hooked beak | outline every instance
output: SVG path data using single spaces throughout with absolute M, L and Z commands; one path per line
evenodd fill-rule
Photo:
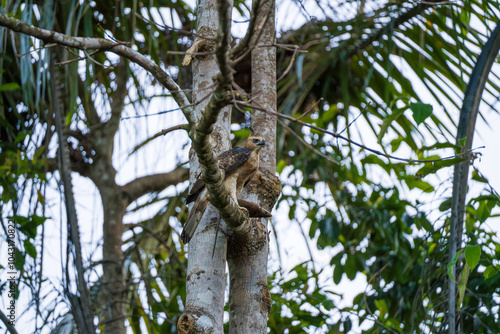
M 263 147 L 265 146 L 265 140 L 260 140 L 259 143 L 257 143 L 258 146 Z

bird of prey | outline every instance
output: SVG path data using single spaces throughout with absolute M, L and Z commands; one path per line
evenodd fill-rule
M 254 175 L 258 169 L 259 165 L 259 152 L 265 145 L 265 141 L 262 137 L 256 136 L 253 131 L 243 147 L 235 147 L 218 155 L 219 167 L 224 172 L 224 184 L 234 201 L 238 202 L 237 198 L 241 192 L 243 188 Z M 181 239 L 184 243 L 188 243 L 192 237 L 209 203 L 209 195 L 204 180 L 200 176 L 196 181 L 186 199 L 186 204 L 195 202 L 191 210 L 188 215 L 188 218 L 181 235 Z

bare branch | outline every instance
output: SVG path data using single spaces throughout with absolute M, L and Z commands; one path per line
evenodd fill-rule
M 331 158 L 322 153 L 304 140 L 303 138 L 292 129 L 285 124 L 282 120 L 278 119 L 277 120 L 287 131 L 293 135 L 304 145 L 320 156 L 337 165 L 341 165 L 338 161 L 334 160 Z
M 80 99 L 84 109 L 85 114 L 89 123 L 90 127 L 101 124 L 101 120 L 97 112 L 95 105 L 92 100 L 91 96 L 87 93 L 85 83 L 80 76 L 76 76 L 78 77 L 78 90 Z
M 232 49 L 229 55 L 229 58 L 236 58 L 240 56 L 242 52 L 247 49 L 254 34 L 255 30 L 255 24 L 257 20 L 260 3 L 260 0 L 252 0 L 252 7 L 251 16 L 249 24 L 246 35 L 242 38 L 238 44 Z
M 142 196 L 152 192 L 157 192 L 165 189 L 169 186 L 174 185 L 187 180 L 189 175 L 188 169 L 179 167 L 170 172 L 166 173 L 155 174 L 137 178 L 125 185 L 121 187 L 122 191 L 127 195 L 129 204 L 136 200 Z
M 219 14 L 219 26 L 216 51 L 216 56 L 221 73 L 225 83 L 229 86 L 233 80 L 232 74 L 233 72 L 228 63 L 228 59 L 227 52 L 229 48 L 230 33 L 231 23 L 231 11 L 229 8 L 229 2 L 226 0 L 218 0 L 217 3 L 217 7 Z
M 208 139 L 213 129 L 213 125 L 217 119 L 219 112 L 229 101 L 229 96 L 226 90 L 220 87 L 228 85 L 220 82 L 210 99 L 206 108 L 202 111 L 202 115 L 196 127 L 192 136 L 192 146 L 197 154 L 200 163 L 203 167 L 203 177 L 208 191 L 210 195 L 210 201 L 219 211 L 221 216 L 230 227 L 235 229 L 241 226 L 248 219 L 248 213 L 240 209 L 237 203 L 232 199 L 227 190 L 223 185 L 223 175 L 219 168 L 217 159 L 209 142 Z
M 299 48 L 300 47 L 296 46 L 295 47 L 293 51 L 292 59 L 291 59 L 289 64 L 285 71 L 282 74 L 277 80 L 277 82 L 279 82 L 288 74 L 292 67 L 294 63 L 296 56 L 298 52 Z
M 91 53 L 90 54 L 85 51 L 86 56 L 84 57 L 80 57 L 78 53 L 74 52 L 70 49 L 66 48 L 70 53 L 78 57 L 76 58 L 65 61 L 55 63 L 55 65 L 60 66 L 79 61 L 89 59 L 98 65 L 104 67 L 106 67 L 105 65 L 98 62 L 94 60 L 91 56 L 101 51 L 95 51 Z M 108 69 L 109 68 L 113 68 L 113 66 L 107 66 Z M 59 45 L 57 44 L 48 44 L 51 45 Z
M 181 124 L 179 125 L 173 126 L 164 130 L 160 131 L 151 137 L 134 147 L 133 151 L 128 155 L 131 155 L 144 146 L 153 140 L 163 135 L 165 135 L 173 131 L 182 129 L 188 131 L 189 129 L 189 125 L 187 124 Z
M 324 100 L 324 98 L 322 97 L 317 101 L 307 110 L 299 117 L 296 119 L 299 120 L 304 117 L 311 113 L 317 107 L 320 102 Z
M 30 54 L 37 51 L 44 49 L 48 49 L 48 48 L 56 46 L 58 44 L 46 44 L 41 47 L 37 48 L 34 48 L 27 52 L 22 54 L 17 54 L 17 57 L 21 58 L 22 57 Z
M 249 35 L 248 40 L 244 42 L 247 44 L 245 48 L 241 47 L 241 50 L 239 55 L 234 54 L 230 54 L 232 59 L 234 59 L 232 63 L 237 63 L 246 57 L 247 57 L 257 44 L 257 41 L 259 41 L 262 34 L 265 26 L 270 17 L 271 11 L 267 10 L 264 18 L 259 24 L 259 25 L 253 28 L 252 31 L 248 31 L 246 34 Z M 261 15 L 263 10 L 268 9 L 268 6 L 260 6 L 260 0 L 258 5 L 259 7 L 253 16 L 255 16 L 255 21 Z M 245 37 L 244 39 L 248 39 L 246 35 Z
M 105 123 L 106 127 L 110 129 L 110 131 L 105 131 L 106 136 L 113 138 L 118 130 L 120 121 L 120 118 L 125 105 L 125 99 L 128 93 L 127 85 L 128 81 L 128 75 L 126 61 L 122 58 L 118 64 L 117 64 L 115 73 L 116 77 L 115 81 L 117 86 L 116 90 L 111 97 L 112 97 L 112 101 L 110 102 L 111 116 L 109 120 Z M 109 140 L 111 146 L 113 141 Z
M 460 4 L 454 1 L 439 1 L 435 2 L 433 1 L 415 0 L 418 2 L 423 4 L 432 6 L 445 5 L 454 5 L 459 7 L 463 7 Z
M 194 112 L 186 95 L 175 82 L 161 67 L 145 56 L 121 43 L 101 38 L 79 37 L 70 36 L 53 31 L 47 30 L 32 26 L 14 18 L 10 18 L 0 13 L 0 25 L 15 31 L 38 38 L 46 42 L 53 43 L 82 50 L 87 50 L 92 49 L 102 51 L 109 51 L 126 58 L 142 67 L 149 72 L 166 88 L 170 91 L 174 99 L 181 108 L 186 118 L 191 125 L 195 121 Z
M 324 129 L 307 123 L 299 120 L 293 117 L 276 112 L 265 109 L 259 106 L 249 104 L 245 102 L 239 101 L 232 101 L 232 102 L 240 104 L 244 106 L 260 110 L 275 116 L 287 119 L 302 125 L 321 132 L 343 140 L 356 146 L 373 153 L 377 155 L 383 156 L 387 158 L 410 163 L 423 163 L 436 162 L 440 161 L 453 159 L 458 158 L 463 158 L 467 154 L 471 152 L 476 149 L 484 148 L 484 146 L 463 152 L 459 154 L 453 155 L 438 159 L 419 159 L 403 158 L 388 154 L 368 147 L 344 136 L 338 133 L 329 131 Z

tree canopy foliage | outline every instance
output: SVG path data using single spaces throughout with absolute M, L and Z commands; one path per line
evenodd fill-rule
M 269 281 L 273 301 L 268 324 L 271 333 L 330 332 L 346 332 L 361 327 L 365 333 L 443 333 L 448 327 L 447 282 L 453 267 L 458 267 L 458 321 L 463 332 L 500 333 L 498 314 L 500 242 L 486 223 L 496 216 L 500 197 L 479 169 L 473 168 L 472 177 L 477 194 L 468 196 L 462 249 L 453 260 L 448 254 L 451 183 L 448 178 L 452 166 L 461 160 L 455 138 L 463 94 L 480 52 L 500 17 L 499 1 L 330 1 L 278 2 L 278 21 L 296 9 L 299 24 L 280 29 L 275 46 L 278 53 L 278 105 L 280 114 L 277 135 L 277 168 L 284 187 L 277 211 L 288 213 L 288 217 L 276 217 L 280 224 L 299 224 L 307 228 L 302 236 L 308 245 L 331 257 L 327 267 L 317 270 L 313 260 L 296 265 L 289 273 L 279 269 L 270 272 Z M 51 45 L 0 27 L 0 169 L 2 220 L 13 219 L 19 228 L 17 268 L 21 273 L 20 288 L 33 292 L 29 304 L 37 306 L 35 313 L 28 313 L 29 320 L 36 319 L 34 331 L 45 332 L 61 320 L 54 304 L 45 300 L 44 289 L 53 285 L 45 279 L 43 269 L 47 214 L 47 187 L 56 189 L 59 177 L 52 106 L 55 102 L 48 83 L 55 77 L 49 70 Z M 91 179 L 100 190 L 102 166 L 113 170 L 113 179 L 125 164 L 123 156 L 113 152 L 113 139 L 127 121 L 145 125 L 144 118 L 120 119 L 125 116 L 144 116 L 160 98 L 169 99 L 170 93 L 161 89 L 156 79 L 133 63 L 121 60 L 110 52 L 77 51 L 70 48 L 58 49 L 56 58 L 72 171 Z M 134 333 L 173 332 L 184 306 L 186 255 L 178 237 L 187 211 L 182 201 L 187 173 L 179 158 L 174 179 L 162 180 L 160 186 L 146 188 L 122 205 L 125 219 L 143 211 L 147 217 L 125 225 L 123 237 L 128 324 Z M 167 70 L 184 90 L 192 89 L 190 68 L 182 65 L 183 56 L 196 37 L 196 12 L 191 3 L 180 1 L 119 1 L 111 5 L 102 1 L 57 1 L 4 1 L 0 13 L 34 26 L 79 37 L 97 37 L 123 42 Z M 100 264 L 85 258 L 91 296 L 97 306 L 106 298 L 102 289 Z M 490 74 L 483 99 L 483 118 L 495 111 L 499 93 L 499 73 L 496 67 Z M 367 287 L 349 303 L 340 303 L 336 283 L 363 277 Z M 249 59 L 245 59 L 235 65 L 237 85 L 250 92 Z M 137 138 L 125 148 L 132 158 L 153 144 L 158 136 Z M 248 134 L 239 125 L 244 122 L 244 112 L 233 110 L 234 145 Z M 248 20 L 251 4 L 235 0 L 234 15 Z M 183 190 L 174 193 L 163 190 L 172 185 Z M 70 302 L 58 287 L 60 301 Z M 114 180 L 111 189 L 124 189 Z M 111 141 L 108 146 L 99 146 L 103 140 Z M 134 202 L 149 193 L 147 200 Z M 164 124 L 165 129 L 179 124 Z

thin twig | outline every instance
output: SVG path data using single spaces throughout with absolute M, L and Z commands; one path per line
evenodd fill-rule
M 127 45 L 132 44 L 129 42 L 121 41 L 117 39 L 113 36 L 109 34 L 105 28 L 99 23 L 98 22 L 98 26 L 110 40 L 117 44 L 122 45 Z
M 198 52 L 184 51 L 167 51 L 166 54 L 179 55 L 184 55 L 188 54 L 194 56 L 203 56 L 215 54 L 214 53 L 213 51 Z
M 96 51 L 90 54 L 85 50 L 83 50 L 88 59 L 89 59 L 94 63 L 99 66 L 104 67 L 102 68 L 107 68 L 114 69 L 114 66 L 107 66 L 101 63 L 100 63 L 90 56 L 98 52 Z
M 216 38 L 195 33 L 191 31 L 186 30 L 179 28 L 172 27 L 160 24 L 157 23 L 148 19 L 136 12 L 135 15 L 140 18 L 144 20 L 146 22 L 156 26 L 156 27 L 161 29 L 164 30 L 170 30 L 180 32 L 185 34 L 188 35 L 208 40 L 214 41 L 215 39 Z
M 34 49 L 22 54 L 17 54 L 17 58 L 18 56 L 19 58 L 32 53 L 32 52 L 36 52 L 36 51 L 48 48 L 58 45 L 59 44 L 54 43 L 50 43 L 38 48 L 34 48 Z
M 319 103 L 323 101 L 324 99 L 322 96 L 318 101 L 317 100 L 313 106 L 312 106 L 307 110 L 300 116 L 296 119 L 299 120 L 311 113 L 317 107 Z
M 71 59 L 66 61 L 55 63 L 55 65 L 60 66 L 79 61 L 89 59 L 97 65 L 106 68 L 114 69 L 114 66 L 107 66 L 103 64 L 98 62 L 94 59 L 91 57 L 101 51 L 98 50 L 93 52 L 89 54 L 86 50 L 83 50 L 86 55 L 85 57 L 81 57 L 76 53 L 72 51 L 68 48 L 66 48 L 69 52 L 77 56 L 79 58 Z
M 241 101 L 233 101 L 231 102 L 240 104 L 246 107 L 252 108 L 266 112 L 272 115 L 290 120 L 302 125 L 343 140 L 351 144 L 378 155 L 386 157 L 386 158 L 405 162 L 410 163 L 425 163 L 436 162 L 458 158 L 460 158 L 469 153 L 475 150 L 484 148 L 484 146 L 481 146 L 474 149 L 457 154 L 438 159 L 413 159 L 403 158 L 388 154 L 368 147 L 362 144 L 358 143 L 353 140 L 334 132 L 329 131 L 319 127 L 306 123 L 295 118 L 290 116 L 279 113 L 254 105 Z
M 178 124 L 180 125 L 173 126 L 169 128 L 163 130 L 155 134 L 152 138 L 153 139 L 166 134 L 173 131 L 182 129 L 184 130 L 188 130 L 189 126 L 189 124 Z
M 249 46 L 253 36 L 255 32 L 254 28 L 257 20 L 258 14 L 260 7 L 261 0 L 252 0 L 252 7 L 251 16 L 249 24 L 246 35 L 242 38 L 238 44 L 230 51 L 229 57 L 230 59 L 234 58 L 239 57 L 244 50 Z
M 314 152 L 324 158 L 333 163 L 337 165 L 341 165 L 340 164 L 339 162 L 334 160 L 321 152 L 308 143 L 298 134 L 292 129 L 285 124 L 282 120 L 278 119 L 277 120 L 287 131 L 293 135 L 303 144 L 309 148 Z
M 352 124 L 356 122 L 359 117 L 363 114 L 366 109 L 368 105 L 367 104 L 356 118 L 355 116 L 355 119 L 350 122 L 343 130 L 338 133 L 341 134 L 349 128 Z
M 254 31 L 250 32 L 255 38 L 249 40 L 246 50 L 239 55 L 231 55 L 231 60 L 232 58 L 237 56 L 237 58 L 231 62 L 235 64 L 246 58 L 251 51 L 256 47 L 259 40 L 263 32 L 264 27 L 266 24 L 269 18 L 271 11 L 268 11 L 265 17 L 255 29 L 251 29 Z M 259 3 L 259 9 L 256 13 L 255 17 L 257 17 L 261 14 L 260 10 L 262 10 L 262 6 L 260 6 L 260 0 Z
M 434 6 L 441 5 L 454 5 L 462 7 L 457 2 L 453 1 L 444 1 L 436 2 L 421 0 L 416 0 L 416 2 L 422 3 L 422 4 Z
M 292 59 L 291 59 L 289 64 L 285 71 L 282 74 L 277 80 L 277 82 L 280 82 L 290 71 L 293 66 L 296 56 L 298 52 L 299 48 L 300 47 L 296 46 L 295 47 L 293 51 Z
M 166 241 L 161 238 L 160 237 L 158 234 L 159 233 L 152 230 L 148 227 L 143 225 L 144 224 L 130 223 L 128 224 L 124 224 L 124 228 L 127 229 L 127 228 L 131 230 L 136 227 L 142 228 L 144 232 L 146 232 L 149 234 L 170 251 L 171 247 L 166 242 Z
M 259 45 L 258 47 L 268 48 L 273 47 L 280 48 L 289 51 L 296 51 L 294 50 L 298 48 L 298 51 L 296 52 L 303 53 L 309 53 L 307 52 L 309 51 L 305 50 L 305 46 L 299 46 L 294 44 L 290 44 L 272 43 L 274 44 L 269 44 Z M 309 42 L 308 44 L 305 45 L 309 45 Z
M 309 244 L 309 240 L 311 240 L 307 235 L 304 230 L 300 222 L 296 219 L 293 220 L 297 223 L 297 224 L 302 235 L 304 239 L 305 244 L 308 251 L 313 268 L 314 271 L 316 271 L 316 267 L 315 262 L 311 248 Z M 316 283 L 318 283 L 317 281 L 316 279 Z
M 212 260 L 214 257 L 215 251 L 217 243 L 218 232 L 219 232 L 221 218 L 220 215 L 219 215 L 217 219 L 216 231 L 215 235 L 213 248 L 212 253 Z

